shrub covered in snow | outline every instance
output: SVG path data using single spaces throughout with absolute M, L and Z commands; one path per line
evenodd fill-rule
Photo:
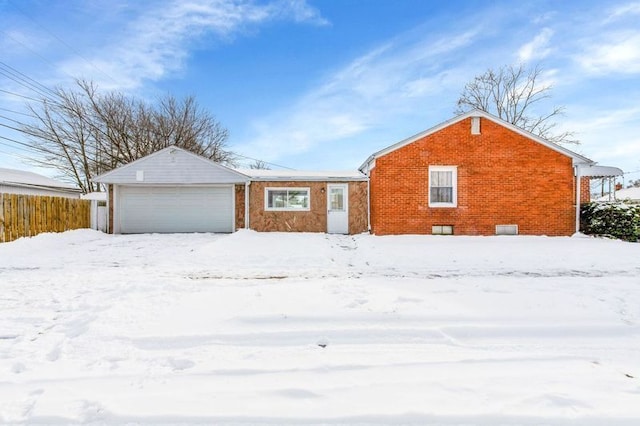
M 623 202 L 594 202 L 583 204 L 581 210 L 581 229 L 585 234 L 609 236 L 628 241 L 637 242 L 640 240 L 640 204 L 634 204 Z

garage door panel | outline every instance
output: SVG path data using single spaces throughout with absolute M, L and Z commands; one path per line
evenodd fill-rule
M 233 202 L 233 187 L 225 186 L 221 187 L 121 187 L 119 196 L 120 232 L 125 233 L 170 232 L 233 232 L 234 209 Z

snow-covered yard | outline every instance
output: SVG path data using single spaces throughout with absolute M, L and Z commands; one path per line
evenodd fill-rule
M 590 238 L 397 236 L 390 237 L 240 232 L 230 235 L 146 235 L 114 236 L 86 230 L 49 234 L 0 245 L 0 423 L 36 423 L 96 422 L 101 423 L 300 423 L 519 424 L 640 425 L 640 244 Z

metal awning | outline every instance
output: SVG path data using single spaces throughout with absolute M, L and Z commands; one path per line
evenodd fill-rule
M 581 165 L 578 172 L 581 177 L 612 177 L 619 176 L 623 175 L 623 171 L 619 168 L 610 166 L 590 165 Z

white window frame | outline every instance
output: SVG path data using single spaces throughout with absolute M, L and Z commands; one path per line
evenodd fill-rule
M 457 166 L 429 166 L 428 173 L 428 203 L 429 207 L 440 208 L 450 208 L 457 207 Z M 432 202 L 431 199 L 431 171 L 441 172 L 440 171 L 452 172 L 452 202 Z
M 454 226 L 452 225 L 432 225 L 432 235 L 454 235 Z
M 519 230 L 518 225 L 514 224 L 505 224 L 503 225 L 497 225 L 495 226 L 496 230 L 496 235 L 519 235 Z M 515 232 L 516 233 L 510 232 L 504 232 L 507 230 L 514 230 Z
M 311 192 L 310 187 L 265 187 L 264 198 L 264 205 L 265 211 L 295 211 L 299 212 L 302 211 L 310 211 L 311 199 Z M 284 207 L 280 208 L 276 207 L 269 207 L 269 191 L 306 191 L 308 200 L 306 208 Z

